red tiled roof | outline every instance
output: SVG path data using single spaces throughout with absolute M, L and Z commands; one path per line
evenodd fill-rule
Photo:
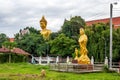
M 14 48 L 11 52 L 18 54 L 25 55 L 30 55 L 30 54 L 19 48 Z
M 9 49 L 2 47 L 4 48 L 0 48 L 0 52 L 5 53 L 11 52 L 9 50 Z
M 105 18 L 107 19 L 102 19 L 96 20 L 86 21 L 87 26 L 91 26 L 92 24 L 101 23 L 109 23 L 110 19 L 111 18 Z M 112 19 L 112 23 L 113 21 L 114 28 L 116 28 L 120 27 L 120 17 L 115 17 L 113 18 Z
M 14 38 L 9 38 L 10 43 L 11 42 L 14 42 Z
M 23 55 L 30 55 L 30 54 L 19 48 L 15 48 L 12 50 L 11 51 L 7 48 L 3 48 L 5 47 L 1 48 L 0 47 L 0 52 L 3 53 L 9 53 L 9 52 L 18 54 Z

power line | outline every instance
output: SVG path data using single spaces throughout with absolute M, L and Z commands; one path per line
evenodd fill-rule
M 120 10 L 114 10 L 115 12 L 118 11 L 116 12 L 120 11 Z
M 95 19 L 103 16 L 107 16 L 108 15 L 109 17 L 108 13 L 109 15 L 109 11 L 105 13 L 104 14 L 101 8 L 100 7 L 101 13 L 94 14 L 87 19 Z M 113 14 L 119 13 L 120 9 L 120 8 L 115 8 L 112 10 L 116 12 Z M 107 4 L 104 4 L 104 9 L 105 7 L 109 7 L 110 6 L 105 6 Z M 94 10 L 94 9 L 93 8 L 93 10 Z M 108 10 L 109 10 L 109 9 L 108 8 Z
M 88 18 L 88 19 L 93 20 L 103 16 L 105 14 L 99 14 L 101 13 L 94 15 Z
M 115 9 L 120 9 L 120 7 L 116 7 L 118 8 L 112 8 Z
M 98 14 L 98 12 L 88 17 L 90 18 L 87 19 L 95 19 L 100 17 L 105 16 L 109 14 L 109 8 L 108 3 L 110 2 L 107 2 L 105 3 L 101 5 L 100 5 L 96 4 L 96 6 L 90 7 L 85 11 L 89 11 L 90 9 L 90 12 L 92 8 L 92 11 L 96 9 L 94 8 L 98 8 L 95 10 L 100 12 Z M 102 8 L 107 8 L 108 12 L 105 13 Z M 101 6 L 101 9 L 100 7 Z

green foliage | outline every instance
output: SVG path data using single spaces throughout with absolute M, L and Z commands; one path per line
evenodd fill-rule
M 118 29 L 113 31 L 113 61 L 119 61 L 120 59 L 120 28 L 118 28 Z
M 42 69 L 49 70 L 49 67 L 47 66 L 38 65 L 34 65 L 29 63 L 23 62 L 19 63 L 6 63 L 0 64 L 0 73 L 13 74 L 11 73 L 18 74 L 24 74 L 22 75 L 27 74 L 40 74 L 40 72 Z
M 54 54 L 62 56 L 72 56 L 72 54 L 74 51 L 75 45 L 75 41 L 71 39 L 70 38 L 65 36 L 64 34 L 61 34 L 53 40 L 50 41 L 51 50 L 51 54 Z
M 16 44 L 18 43 L 14 42 L 5 41 L 2 45 L 10 50 L 11 50 L 15 47 L 18 45 Z
M 103 72 L 110 72 L 110 71 L 107 65 L 104 65 L 103 70 Z
M 31 33 L 40 34 L 40 31 L 35 29 L 34 27 L 28 27 L 24 28 L 24 30 L 28 29 L 30 32 Z
M 3 42 L 8 41 L 9 40 L 7 36 L 5 35 L 7 34 L 1 33 L 0 36 L 0 49 L 2 46 Z
M 61 30 L 61 32 L 65 34 L 67 37 L 75 39 L 77 41 L 78 40 L 79 30 L 80 28 L 85 26 L 85 21 L 79 16 L 74 16 L 76 17 L 72 17 L 70 20 L 69 22 L 69 20 L 65 20 Z
M 51 33 L 51 37 L 50 35 L 52 41 L 54 39 L 59 35 L 59 32 L 55 32 Z
M 0 53 L 0 63 L 9 62 L 9 55 L 5 53 L 4 55 L 4 53 Z
M 34 65 L 26 63 L 7 63 L 5 64 L 0 64 L 0 80 L 96 80 L 94 79 L 99 80 L 120 80 L 119 74 L 117 75 L 112 75 L 115 73 L 90 73 L 80 74 L 72 73 L 58 72 L 49 70 L 49 67 L 47 66 L 38 65 Z M 41 78 L 40 75 L 40 73 L 43 68 L 46 72 L 46 76 L 45 78 Z
M 12 42 L 6 41 L 2 44 L 5 48 L 9 49 L 9 52 L 11 52 L 11 50 L 17 46 L 17 43 L 16 42 Z M 9 60 L 9 64 L 11 61 L 11 57 L 13 55 L 9 53 L 8 56 L 9 54 L 9 59 L 8 57 Z M 4 58 L 4 57 L 3 56 L 3 58 Z
M 40 32 L 34 28 L 32 27 L 26 27 L 26 28 L 24 28 L 23 30 L 21 28 L 19 32 L 20 32 L 15 34 L 15 39 L 17 41 L 23 38 L 25 35 L 29 35 L 31 32 L 32 34 L 40 34 Z M 24 30 L 27 30 L 27 31 L 24 31 Z M 23 32 L 22 32 L 23 31 Z
M 97 24 L 95 24 L 91 26 L 90 26 L 89 30 L 87 27 L 86 32 L 86 33 L 88 37 L 88 45 L 87 45 L 89 53 L 89 56 L 94 56 L 95 57 L 95 61 L 98 61 L 103 62 L 105 57 L 105 56 L 109 56 L 109 29 L 107 24 L 99 23 Z
M 45 47 L 44 42 L 45 44 L 45 42 L 42 36 L 39 32 L 39 31 L 35 29 L 32 27 L 27 27 L 23 29 L 26 30 L 26 29 L 30 31 L 29 32 L 28 34 L 21 35 L 21 29 L 20 32 L 15 35 L 15 39 L 18 45 L 16 46 L 26 51 L 27 52 L 28 52 L 34 56 L 38 56 L 44 54 L 45 53 L 43 47 Z
M 39 48 L 42 48 L 38 45 L 44 43 L 44 40 L 40 34 L 38 35 L 39 34 L 34 34 L 30 33 L 32 34 L 27 34 L 22 37 L 23 38 L 17 41 L 18 45 L 18 47 L 30 53 L 31 54 L 33 54 L 35 56 L 39 54 L 38 51 Z
M 110 43 L 109 42 L 110 32 L 109 25 L 107 24 L 99 23 L 97 24 L 93 24 L 93 25 L 86 28 L 86 33 L 88 37 L 88 45 L 87 45 L 89 53 L 89 56 L 93 56 L 95 57 L 95 61 L 98 61 L 103 62 L 106 55 L 107 56 L 109 57 L 109 47 Z M 119 61 L 120 57 L 120 45 L 119 47 L 120 43 L 120 28 L 119 28 L 115 30 L 113 28 L 113 61 Z
M 22 55 L 18 55 L 14 53 L 1 53 L 0 56 L 0 63 L 4 63 L 9 62 L 9 57 L 10 54 L 11 56 L 11 61 L 10 62 L 13 62 L 11 63 L 15 62 L 14 63 L 21 62 L 27 62 L 28 60 L 28 56 Z
M 39 44 L 37 49 L 37 53 L 41 56 L 45 56 L 49 55 L 50 51 L 49 50 L 50 47 L 48 42 L 49 41 L 45 42 Z

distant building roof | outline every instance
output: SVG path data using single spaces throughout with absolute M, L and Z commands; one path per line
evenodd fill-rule
M 11 42 L 14 42 L 14 38 L 9 38 L 10 43 Z
M 27 30 L 22 30 L 19 32 L 23 35 L 28 34 L 30 33 L 29 29 L 25 29 Z
M 87 26 L 91 26 L 92 24 L 101 23 L 109 23 L 110 22 L 110 18 L 106 18 L 104 19 L 100 19 L 96 20 L 86 21 Z M 120 17 L 115 17 L 111 19 L 113 20 L 112 21 L 115 29 L 119 27 L 120 27 Z
M 11 52 L 18 54 L 25 55 L 30 55 L 30 54 L 19 48 L 14 48 Z

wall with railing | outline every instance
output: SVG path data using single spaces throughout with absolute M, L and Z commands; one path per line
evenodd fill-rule
M 52 69 L 57 70 L 61 70 L 59 71 L 64 70 L 62 71 L 74 70 L 72 69 L 79 71 L 82 69 L 78 68 L 79 66 L 83 67 L 81 66 L 85 66 L 85 65 L 75 64 L 72 63 L 73 59 L 74 58 L 67 56 L 66 58 L 58 57 L 60 56 L 54 57 L 49 57 L 51 56 L 43 57 L 39 56 L 41 57 L 32 57 L 31 62 L 31 63 L 34 62 L 35 59 L 38 63 L 38 64 L 42 65 L 46 64 L 44 65 L 50 65 L 51 71 Z M 94 59 L 92 55 L 91 60 L 91 64 L 92 66 L 93 64 L 92 69 L 97 70 L 102 70 L 104 66 L 110 67 L 109 66 L 109 61 L 107 57 L 105 58 L 104 62 L 94 62 Z M 118 71 L 116 72 L 120 72 L 120 62 L 112 62 L 112 66 L 113 70 Z M 86 64 L 86 71 L 87 70 L 89 70 L 90 65 L 87 66 Z M 74 67 L 77 66 L 77 68 L 76 69 L 72 68 Z

